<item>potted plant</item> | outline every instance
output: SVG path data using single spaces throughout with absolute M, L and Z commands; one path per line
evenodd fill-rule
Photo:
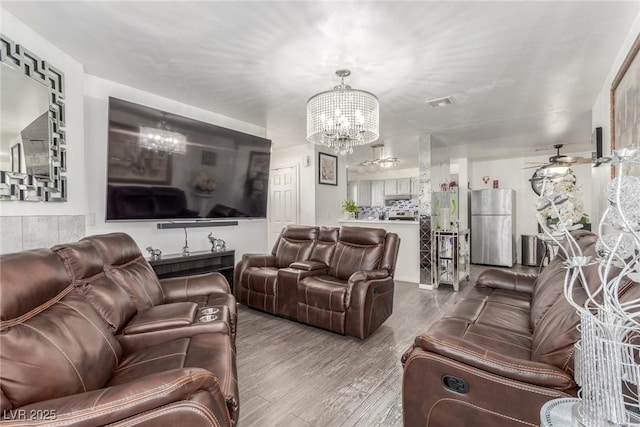
M 346 212 L 348 220 L 349 219 L 356 219 L 356 214 L 358 210 L 358 208 L 354 200 L 349 199 L 345 199 L 342 203 L 342 211 L 341 211 L 344 215 Z

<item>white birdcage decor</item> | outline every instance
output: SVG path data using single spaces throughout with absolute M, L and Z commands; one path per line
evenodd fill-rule
M 623 149 L 613 151 L 611 158 L 599 160 L 616 166 L 617 176 L 608 184 L 605 195 L 608 205 L 598 226 L 597 260 L 583 255 L 570 232 L 582 225 L 574 225 L 573 220 L 562 217 L 562 206 L 566 198 L 554 191 L 554 181 L 563 179 L 563 174 L 549 173 L 542 177 L 543 183 L 541 195 L 538 202 L 538 220 L 545 233 L 561 247 L 566 256 L 565 297 L 576 309 L 580 317 L 580 339 L 576 345 L 575 362 L 575 379 L 580 388 L 579 393 L 580 402 L 573 408 L 574 425 L 589 427 L 614 426 L 640 426 L 640 298 L 634 298 L 637 292 L 624 294 L 632 287 L 640 285 L 640 177 L 627 175 L 627 171 L 632 166 L 640 164 L 639 150 Z M 584 286 L 587 293 L 587 302 L 573 300 L 573 290 L 579 279 L 583 283 L 587 283 L 583 269 L 598 262 L 599 283 Z M 557 224 L 550 225 L 540 212 L 550 207 L 555 211 L 559 219 Z
M 352 88 L 344 83 L 344 78 L 350 75 L 350 70 L 342 69 L 335 72 L 342 79 L 340 84 L 335 86 L 333 90 L 325 91 L 312 96 L 307 103 L 307 141 L 328 147 L 336 154 L 353 154 L 353 147 L 371 143 L 379 139 L 379 102 L 377 97 L 369 92 Z

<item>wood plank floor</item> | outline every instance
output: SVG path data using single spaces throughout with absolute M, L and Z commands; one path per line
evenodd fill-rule
M 377 331 L 365 340 L 343 336 L 240 306 L 237 337 L 237 356 L 240 397 L 240 427 L 253 426 L 402 426 L 401 389 L 402 374 L 401 355 L 408 349 L 416 335 L 425 330 L 452 304 L 459 300 L 477 277 L 487 267 L 471 266 L 471 281 L 461 282 L 460 292 L 453 292 L 452 286 L 442 286 L 436 291 L 419 290 L 416 284 L 396 281 L 393 314 Z

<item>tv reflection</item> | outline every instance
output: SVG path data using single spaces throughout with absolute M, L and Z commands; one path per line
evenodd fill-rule
M 266 217 L 266 202 L 267 176 L 263 174 L 259 174 L 253 177 L 248 178 L 245 184 L 245 196 L 248 200 L 248 212 L 251 217 Z

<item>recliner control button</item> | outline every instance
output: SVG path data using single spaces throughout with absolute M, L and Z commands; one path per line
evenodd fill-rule
M 442 382 L 445 387 L 455 392 L 462 394 L 466 394 L 469 390 L 469 386 L 467 382 L 463 379 L 458 378 L 450 375 L 446 375 L 442 377 Z

